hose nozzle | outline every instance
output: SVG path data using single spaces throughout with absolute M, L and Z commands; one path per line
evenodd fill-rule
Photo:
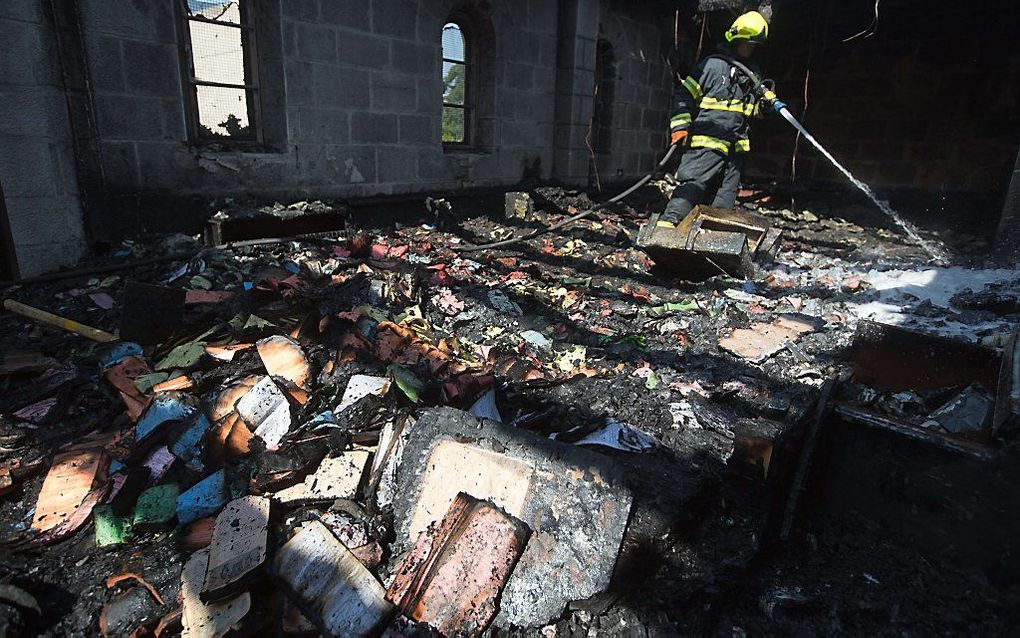
M 786 103 L 780 100 L 773 90 L 766 88 L 763 93 L 762 98 L 777 114 L 789 107 Z

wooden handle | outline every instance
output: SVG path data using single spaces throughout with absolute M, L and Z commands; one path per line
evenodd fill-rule
M 7 298 L 4 302 L 4 308 L 10 311 L 41 323 L 73 332 L 95 341 L 102 342 L 111 342 L 119 339 L 116 335 L 100 330 L 18 302 Z

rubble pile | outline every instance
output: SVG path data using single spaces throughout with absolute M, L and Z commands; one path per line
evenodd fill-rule
M 740 633 L 759 622 L 783 632 L 799 619 L 824 632 L 836 622 L 861 630 L 886 624 L 889 609 L 844 608 L 834 601 L 914 581 L 920 560 L 904 554 L 860 569 L 873 547 L 819 549 L 819 540 L 782 539 L 814 546 L 814 564 L 833 564 L 823 552 L 851 551 L 838 594 L 819 583 L 820 567 L 795 582 L 782 549 L 767 568 L 751 568 L 773 549 L 770 520 L 801 527 L 805 512 L 773 507 L 804 488 L 825 448 L 824 415 L 864 409 L 985 448 L 989 459 L 1011 449 L 1012 422 L 994 380 L 953 378 L 940 386 L 891 389 L 866 376 L 850 352 L 868 318 L 959 337 L 998 356 L 1012 347 L 1020 280 L 1014 271 L 909 266 L 921 254 L 893 233 L 807 212 L 758 210 L 789 235 L 775 260 L 749 281 L 718 275 L 698 284 L 660 273 L 634 243 L 641 218 L 624 206 L 505 251 L 463 252 L 471 244 L 502 240 L 592 206 L 587 196 L 543 187 L 525 198 L 507 196 L 507 217 L 466 217 L 444 200 L 431 200 L 417 221 L 380 228 L 323 203 L 265 207 L 276 225 L 310 212 L 344 219 L 345 229 L 331 237 L 204 247 L 187 237 L 124 245 L 111 261 L 150 258 L 137 267 L 7 289 L 7 298 L 57 315 L 53 322 L 8 316 L 0 365 L 0 531 L 6 539 L 0 594 L 7 629 L 55 633 L 224 635 L 231 632 L 340 635 L 635 635 L 704 632 Z M 903 584 L 894 604 L 904 630 L 931 630 L 939 621 L 967 625 L 990 595 L 1005 606 L 1016 591 L 969 582 L 957 615 L 930 616 L 917 585 Z M 949 590 L 972 576 L 946 566 L 929 586 Z M 825 381 L 841 383 L 834 409 L 819 397 Z M 58 329 L 70 318 L 84 326 L 73 334 Z M 813 231 L 799 225 L 805 214 L 815 218 Z M 1007 615 L 985 621 L 1002 629 Z

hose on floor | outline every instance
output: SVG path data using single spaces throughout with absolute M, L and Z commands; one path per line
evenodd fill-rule
M 455 247 L 454 250 L 460 252 L 472 252 L 481 250 L 501 248 L 529 240 L 547 233 L 552 232 L 585 218 L 599 211 L 607 205 L 619 202 L 652 180 L 655 175 L 666 166 L 679 146 L 673 143 L 651 173 L 647 174 L 626 190 L 611 198 L 605 203 L 583 212 L 572 216 L 545 228 L 538 229 L 526 235 L 509 239 L 481 245 Z

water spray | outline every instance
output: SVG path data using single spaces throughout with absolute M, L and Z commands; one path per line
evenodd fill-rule
M 860 190 L 916 244 L 922 248 L 937 262 L 948 263 L 949 257 L 945 248 L 937 243 L 923 238 L 915 226 L 901 217 L 886 201 L 880 200 L 866 183 L 858 179 L 833 156 L 796 118 L 789 110 L 788 105 L 777 98 L 768 81 L 761 80 L 746 65 L 726 55 L 714 54 L 724 59 L 747 76 L 758 87 L 760 97 L 768 103 L 776 113 L 780 115 L 797 130 L 836 168 L 855 186 Z
M 722 58 L 749 78 L 758 89 L 760 97 L 797 130 L 855 186 L 859 189 L 915 243 L 928 253 L 936 263 L 949 263 L 949 257 L 945 248 L 939 244 L 923 238 L 915 226 L 901 217 L 887 202 L 879 199 L 868 185 L 858 179 L 835 158 L 790 112 L 787 104 L 778 99 L 768 81 L 761 79 L 744 64 L 728 55 L 717 53 L 709 56 Z M 567 218 L 551 226 L 537 230 L 523 236 L 482 245 L 462 246 L 455 249 L 459 252 L 470 252 L 488 249 L 501 248 L 528 240 L 563 227 L 569 224 L 589 216 L 600 210 L 600 206 Z M 678 148 L 674 143 L 667 151 L 653 171 L 626 190 L 606 202 L 613 203 L 620 201 L 651 180 L 656 172 L 664 167 Z

